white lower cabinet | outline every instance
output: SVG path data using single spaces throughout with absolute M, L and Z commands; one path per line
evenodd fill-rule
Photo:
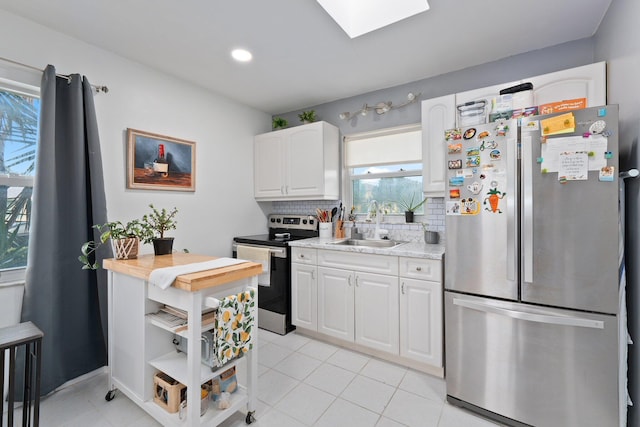
M 398 322 L 398 276 L 390 276 L 324 267 L 318 267 L 318 332 L 388 353 L 398 354 L 399 337 Z
M 442 272 L 441 261 L 400 257 L 400 356 L 406 358 L 438 367 L 443 366 L 443 297 L 441 276 Z
M 291 294 L 292 324 L 299 327 L 314 331 L 317 331 L 318 325 L 317 293 L 317 250 L 309 248 L 292 248 L 291 280 L 292 284 Z
M 442 271 L 441 260 L 437 260 L 293 247 L 292 252 L 292 321 L 297 327 L 315 333 L 331 342 L 365 352 L 416 368 L 439 376 L 443 376 L 443 334 Z
M 353 283 L 354 279 L 352 271 L 343 270 L 323 267 L 318 267 L 318 332 L 348 341 L 354 342 L 355 332 L 354 326 L 355 322 L 354 309 L 355 296 Z
M 317 269 L 316 265 L 309 265 L 296 263 L 292 263 L 291 267 L 292 287 L 292 323 L 296 326 L 315 331 L 317 331 L 318 326 L 317 307 Z
M 383 255 L 363 254 L 349 252 L 318 250 L 318 332 L 387 353 L 398 354 L 399 350 L 398 309 L 398 268 L 397 257 Z
M 356 273 L 355 280 L 355 342 L 359 344 L 389 353 L 399 354 L 399 316 L 398 293 L 398 278 L 394 276 L 389 276 L 367 273 Z

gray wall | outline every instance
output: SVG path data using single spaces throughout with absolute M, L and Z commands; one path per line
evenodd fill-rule
M 595 36 L 595 55 L 597 61 L 607 61 L 608 93 L 608 103 L 619 105 L 620 119 L 619 136 L 621 156 L 621 169 L 640 168 L 640 154 L 638 148 L 638 142 L 640 134 L 640 46 L 640 27 L 637 22 L 640 12 L 640 3 L 636 0 L 613 0 L 608 12 Z M 640 239 L 638 219 L 638 206 L 640 202 L 640 179 L 626 181 L 626 233 L 627 299 L 629 332 L 636 345 L 629 346 L 629 382 L 631 398 L 635 401 L 635 406 L 629 408 L 628 426 L 640 426 L 640 413 L 638 406 L 640 399 L 640 292 L 638 285 L 640 281 Z
M 333 124 L 339 127 L 343 135 L 420 122 L 420 103 L 391 111 L 383 115 L 379 115 L 372 111 L 365 117 L 358 117 L 352 120 L 342 120 L 338 117 L 341 112 L 353 112 L 358 110 L 366 103 L 373 105 L 383 101 L 391 101 L 396 105 L 405 102 L 408 92 L 421 93 L 421 100 L 502 83 L 588 64 L 594 62 L 594 44 L 592 38 L 584 39 L 518 55 L 458 71 L 402 85 L 306 108 L 304 110 L 314 109 L 319 119 Z M 290 126 L 300 125 L 298 114 L 301 110 L 273 115 L 287 119 Z

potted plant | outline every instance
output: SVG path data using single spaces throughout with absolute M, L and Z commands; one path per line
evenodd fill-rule
M 286 128 L 288 125 L 288 121 L 285 119 L 280 117 L 276 117 L 272 119 L 272 126 L 273 130 L 281 128 Z
M 110 240 L 112 244 L 113 249 L 116 259 L 132 259 L 137 258 L 140 238 L 144 238 L 145 232 L 141 224 L 137 219 L 123 224 L 121 221 L 109 222 L 92 226 L 100 232 L 100 236 L 98 240 L 85 242 L 81 247 L 81 254 L 78 258 L 83 265 L 82 269 L 98 269 L 100 266 L 94 254 L 100 246 Z
M 414 223 L 414 212 L 423 205 L 427 201 L 426 197 L 421 200 L 416 200 L 416 195 L 414 192 L 409 199 L 401 199 L 399 204 L 403 210 L 404 208 L 405 216 L 405 221 L 408 223 Z
M 167 211 L 164 207 L 160 210 L 156 209 L 151 203 L 150 206 L 152 213 L 143 215 L 142 220 L 142 227 L 144 231 L 144 243 L 154 243 L 154 255 L 164 255 L 172 253 L 173 243 L 174 237 L 165 237 L 165 232 L 176 229 L 177 222 L 174 220 L 178 210 L 174 207 L 171 211 Z
M 312 123 L 316 121 L 316 119 L 315 110 L 307 110 L 309 111 L 304 111 L 298 115 L 299 118 L 302 123 Z

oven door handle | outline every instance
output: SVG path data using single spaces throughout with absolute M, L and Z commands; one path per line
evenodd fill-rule
M 286 258 L 287 254 L 286 252 L 286 248 L 268 247 L 267 247 L 269 250 L 271 255 L 280 258 Z M 265 246 L 257 245 L 233 243 L 233 251 L 236 252 L 238 246 L 254 247 L 261 248 L 265 248 Z

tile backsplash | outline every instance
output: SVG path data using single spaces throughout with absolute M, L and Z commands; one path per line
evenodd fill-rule
M 422 241 L 424 237 L 422 222 L 427 223 L 427 231 L 438 231 L 443 239 L 445 228 L 445 210 L 443 198 L 428 198 L 426 205 L 426 215 L 416 215 L 414 223 L 405 223 L 403 215 L 385 215 L 382 219 L 381 228 L 389 230 L 389 237 L 394 240 L 417 241 Z M 310 201 L 280 201 L 272 202 L 272 213 L 291 214 L 304 214 L 315 215 L 317 209 L 329 210 L 339 205 L 339 201 L 314 200 Z M 367 237 L 371 237 L 375 228 L 375 221 L 365 222 L 366 215 L 358 215 L 355 225 Z M 349 228 L 354 224 L 346 222 L 347 233 L 351 232 Z

